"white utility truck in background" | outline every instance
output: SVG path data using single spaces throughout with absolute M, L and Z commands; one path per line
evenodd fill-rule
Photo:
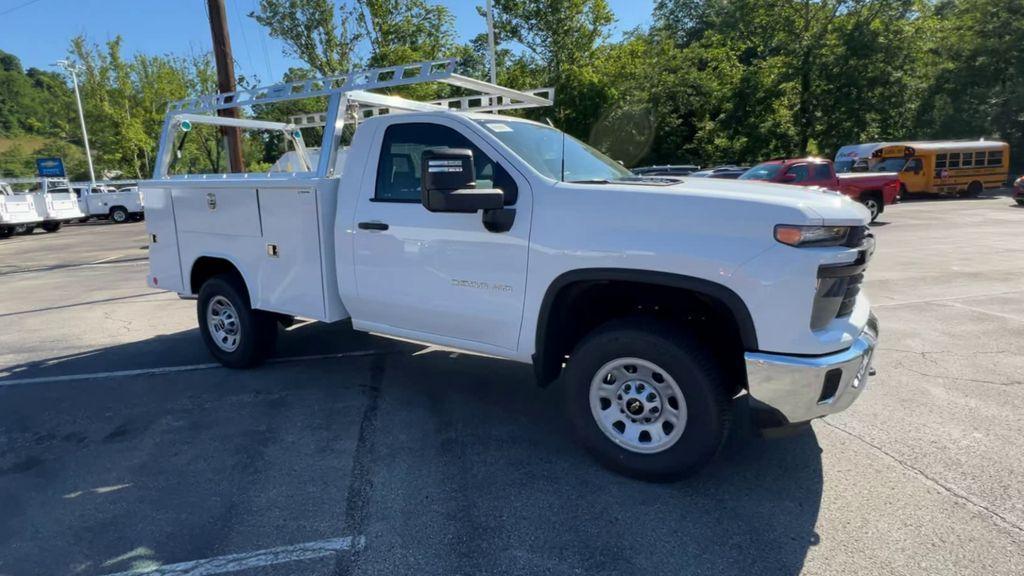
M 57 232 L 63 224 L 79 220 L 84 217 L 76 198 L 70 190 L 66 179 L 58 178 L 42 178 L 39 190 L 23 193 L 33 198 L 36 212 L 42 221 L 37 225 L 47 232 Z
M 639 177 L 587 145 L 550 126 L 493 112 L 550 105 L 552 90 L 516 91 L 456 74 L 454 60 L 441 60 L 185 100 L 169 105 L 153 180 L 143 182 L 151 246 L 149 284 L 196 300 L 200 333 L 213 356 L 228 367 L 250 367 L 271 354 L 280 324 L 298 316 L 330 323 L 349 319 L 356 329 L 531 363 L 542 386 L 556 381 L 566 394 L 568 415 L 582 442 L 605 466 L 644 478 L 672 478 L 701 468 L 723 445 L 736 401 L 749 402 L 760 427 L 797 424 L 848 408 L 866 386 L 878 328 L 860 284 L 875 247 L 864 206 L 831 191 L 733 180 Z M 190 128 L 198 124 L 276 131 L 294 146 L 289 172 L 234 174 L 177 174 L 174 165 Z M 219 110 L 312 97 L 327 99 L 327 113 L 280 122 L 216 116 Z M 426 82 L 448 84 L 480 95 L 429 102 L 414 101 L 373 92 Z M 303 143 L 301 129 L 312 124 L 322 127 L 322 144 L 313 162 Z
M 137 221 L 144 218 L 144 205 L 141 193 L 136 189 L 127 189 L 117 190 L 111 187 L 99 185 L 91 186 L 86 185 L 69 189 L 77 197 L 79 207 L 83 214 L 83 221 L 93 218 L 108 219 L 115 223 L 125 223 L 133 220 Z
M 14 194 L 10 186 L 4 182 L 0 182 L 0 238 L 7 238 L 16 233 L 22 233 L 28 231 L 32 227 L 42 222 L 42 218 L 37 213 L 34 198 L 30 196 Z

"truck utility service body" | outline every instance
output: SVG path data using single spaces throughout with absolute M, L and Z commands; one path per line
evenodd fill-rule
M 144 204 L 142 194 L 137 190 L 120 190 L 98 186 L 84 186 L 80 188 L 74 188 L 73 193 L 77 196 L 80 209 L 84 214 L 85 218 L 92 218 L 109 219 L 115 223 L 124 223 L 133 219 L 137 220 L 142 218 L 144 210 Z
M 40 190 L 25 193 L 33 197 L 36 210 L 42 221 L 39 226 L 48 232 L 57 232 L 63 224 L 81 219 L 85 216 L 80 209 L 75 195 L 69 190 L 67 180 L 63 179 L 42 178 Z
M 263 102 L 302 93 L 329 96 L 322 148 L 307 172 L 169 176 L 167 169 L 182 119 L 246 103 L 252 91 L 175 103 L 169 108 L 154 180 L 143 182 L 151 238 L 149 285 L 196 298 L 200 330 L 213 355 L 229 366 L 251 366 L 265 351 L 245 347 L 273 339 L 275 320 L 296 316 L 329 322 L 351 319 L 354 328 L 532 363 L 542 384 L 560 378 L 570 397 L 570 415 L 584 444 L 607 465 L 632 475 L 670 477 L 696 469 L 715 453 L 723 437 L 732 398 L 747 392 L 766 426 L 799 423 L 847 408 L 864 388 L 878 330 L 859 282 L 874 249 L 866 210 L 841 194 L 779 185 L 703 179 L 638 178 L 585 145 L 544 124 L 484 112 L 549 104 L 552 90 L 520 92 L 453 74 L 454 61 L 442 60 L 263 90 Z M 482 97 L 423 103 L 371 93 L 366 90 L 427 81 L 443 82 L 485 93 Z M 209 117 L 210 124 L 242 126 L 248 122 L 294 134 L 299 125 Z M 348 150 L 341 150 L 341 127 L 354 120 L 359 124 Z
M 33 197 L 29 195 L 15 195 L 7 183 L 0 181 L 0 238 L 6 238 L 18 231 L 42 222 L 42 217 L 39 216 Z

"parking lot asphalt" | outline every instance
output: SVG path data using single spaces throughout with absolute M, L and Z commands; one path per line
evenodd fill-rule
M 354 333 L 344 325 L 302 324 L 282 333 L 277 359 L 256 370 L 232 371 L 213 365 L 195 329 L 194 303 L 145 287 L 145 224 L 89 224 L 0 242 L 0 575 L 222 574 L 1024 574 L 1024 320 L 1024 210 L 999 196 L 972 200 L 922 200 L 890 207 L 874 228 L 879 245 L 865 284 L 883 328 L 874 377 L 856 405 L 791 437 L 765 440 L 738 424 L 722 456 L 703 473 L 675 484 L 652 484 L 626 479 L 599 468 L 570 440 L 557 389 L 537 389 L 527 366 Z

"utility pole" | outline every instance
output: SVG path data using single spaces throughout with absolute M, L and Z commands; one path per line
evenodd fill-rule
M 490 58 L 490 81 L 492 84 L 496 84 L 496 54 L 492 7 L 492 0 L 487 0 L 486 8 L 487 14 L 488 37 Z
M 90 178 L 90 189 L 96 187 L 96 181 L 87 132 L 83 109 L 77 79 L 77 75 L 78 67 L 73 63 L 67 60 L 61 60 L 53 64 L 67 70 L 72 76 L 74 92 L 76 99 L 78 114 L 80 122 Z
M 227 21 L 224 0 L 207 0 L 213 47 L 218 77 L 218 89 L 220 93 L 234 92 L 236 88 L 231 47 L 227 25 Z M 221 133 L 227 143 L 230 173 L 244 173 L 244 164 L 242 154 L 242 146 L 239 128 L 234 127 L 220 127 Z M 238 118 L 237 108 L 218 110 L 218 115 L 223 117 Z

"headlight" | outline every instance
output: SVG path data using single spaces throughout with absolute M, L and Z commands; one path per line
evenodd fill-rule
M 792 246 L 836 246 L 844 244 L 851 228 L 847 226 L 811 226 L 777 225 L 774 230 L 775 239 L 780 242 Z

